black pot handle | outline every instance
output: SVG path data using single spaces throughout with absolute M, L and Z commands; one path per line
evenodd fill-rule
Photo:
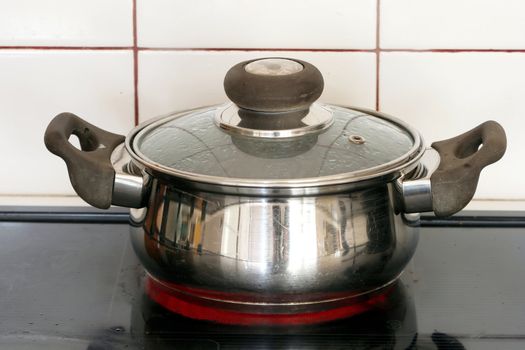
M 115 148 L 126 140 L 124 136 L 108 132 L 92 125 L 72 113 L 61 113 L 52 120 L 46 129 L 44 139 L 47 149 L 64 160 L 67 166 L 71 183 L 79 196 L 92 206 L 103 209 L 109 208 L 112 202 L 112 197 L 115 175 L 115 171 L 110 160 L 111 154 Z M 78 149 L 68 141 L 72 134 L 77 136 L 80 142 L 81 150 Z
M 449 216 L 463 209 L 471 200 L 475 192 L 481 170 L 486 166 L 497 161 L 504 155 L 506 148 L 506 137 L 505 132 L 501 125 L 494 121 L 488 121 L 463 134 L 453 138 L 433 143 L 432 147 L 439 152 L 441 160 L 439 166 L 430 178 L 434 214 L 438 216 Z

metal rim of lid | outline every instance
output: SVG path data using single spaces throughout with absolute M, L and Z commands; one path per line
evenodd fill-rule
M 205 112 L 221 106 L 210 106 L 176 112 L 154 118 L 132 129 L 126 138 L 125 144 L 130 157 L 136 162 L 156 174 L 161 174 L 177 180 L 182 180 L 186 184 L 192 184 L 196 187 L 208 191 L 245 193 L 250 195 L 287 194 L 318 194 L 316 188 L 336 186 L 341 189 L 340 185 L 353 184 L 375 179 L 383 179 L 389 175 L 394 174 L 398 176 L 402 170 L 410 169 L 416 166 L 418 161 L 424 153 L 424 145 L 421 135 L 413 128 L 397 118 L 372 110 L 346 106 L 337 106 L 369 114 L 400 126 L 409 132 L 414 141 L 412 148 L 403 155 L 389 162 L 363 170 L 326 176 L 296 179 L 255 179 L 233 178 L 205 175 L 183 171 L 168 167 L 147 159 L 138 149 L 136 136 L 141 132 L 146 132 L 169 120 L 185 116 L 197 111 Z M 297 191 L 308 187 L 308 191 Z

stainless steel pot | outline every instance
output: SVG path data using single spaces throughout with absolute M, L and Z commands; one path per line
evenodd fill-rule
M 474 195 L 480 171 L 503 156 L 506 146 L 505 134 L 499 123 L 489 121 L 462 135 L 425 147 L 419 133 L 398 119 L 374 111 L 315 103 L 323 88 L 323 78 L 315 67 L 304 61 L 280 58 L 267 58 L 240 63 L 229 70 L 224 82 L 226 93 L 234 103 L 174 113 L 140 124 L 126 137 L 106 132 L 69 113 L 60 114 L 50 124 L 44 137 L 48 149 L 65 160 L 73 187 L 82 198 L 95 207 L 108 208 L 111 204 L 131 207 L 131 238 L 136 252 L 155 283 L 183 299 L 239 313 L 274 314 L 309 313 L 341 307 L 354 298 L 383 288 L 397 279 L 416 249 L 418 216 L 415 212 L 432 211 L 439 216 L 450 215 L 462 209 Z M 81 151 L 71 145 L 68 140 L 73 133 L 80 139 Z

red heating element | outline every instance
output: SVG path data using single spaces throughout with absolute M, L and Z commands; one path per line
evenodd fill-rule
M 232 310 L 208 303 L 209 293 L 205 291 L 201 294 L 195 289 L 191 290 L 192 295 L 182 292 L 178 286 L 170 287 L 169 283 L 161 282 L 148 275 L 146 282 L 146 291 L 151 299 L 170 311 L 189 318 L 214 322 L 224 324 L 251 326 L 307 325 L 327 322 L 350 317 L 375 309 L 383 309 L 388 306 L 391 293 L 395 284 L 378 291 L 362 296 L 347 299 L 345 303 L 325 310 L 309 312 L 289 313 L 261 313 L 243 312 Z

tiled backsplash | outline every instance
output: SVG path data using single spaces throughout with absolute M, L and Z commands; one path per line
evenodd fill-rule
M 93 47 L 100 46 L 133 46 L 133 4 L 131 0 L 91 0 L 87 1 L 77 0 L 17 0 L 15 1 L 1 1 L 0 6 L 0 46 L 56 46 L 60 47 L 71 46 Z
M 243 0 L 228 1 L 212 0 L 186 1 L 176 0 L 137 0 L 138 45 L 143 47 L 180 48 L 294 48 L 303 49 L 307 48 L 328 49 L 375 49 L 376 0 L 267 0 L 263 1 Z
M 275 56 L 293 57 L 307 61 L 315 65 L 323 74 L 325 81 L 325 86 L 321 101 L 344 104 L 345 102 L 369 108 L 375 108 L 375 91 L 376 73 L 375 68 L 376 58 L 374 53 L 364 52 L 330 52 L 248 51 L 171 51 L 167 52 L 157 51 L 144 51 L 139 54 L 140 67 L 139 72 L 139 78 L 140 122 L 171 110 L 180 110 L 200 106 L 222 103 L 228 100 L 223 88 L 223 80 L 228 69 L 236 63 L 256 57 Z
M 525 49 L 525 4 L 523 0 L 381 0 L 381 47 L 388 49 L 494 49 L 504 50 L 509 49 Z
M 488 119 L 498 120 L 508 131 L 508 153 L 501 162 L 483 171 L 475 198 L 497 200 L 524 200 L 525 192 L 519 175 L 524 169 L 521 155 L 525 147 L 525 137 L 519 134 L 525 127 L 525 2 L 518 0 L 270 0 L 266 1 L 172 0 L 47 0 L 20 0 L 0 3 L 0 117 L 2 121 L 0 148 L 5 151 L 0 196 L 29 196 L 53 196 L 74 195 L 63 162 L 44 149 L 43 132 L 53 116 L 64 111 L 71 111 L 110 131 L 126 133 L 135 123 L 169 111 L 223 102 L 227 99 L 222 89 L 223 76 L 230 66 L 242 60 L 264 56 L 284 56 L 304 59 L 316 65 L 324 75 L 326 85 L 321 101 L 378 109 L 397 116 L 412 124 L 422 132 L 427 142 L 454 136 Z

